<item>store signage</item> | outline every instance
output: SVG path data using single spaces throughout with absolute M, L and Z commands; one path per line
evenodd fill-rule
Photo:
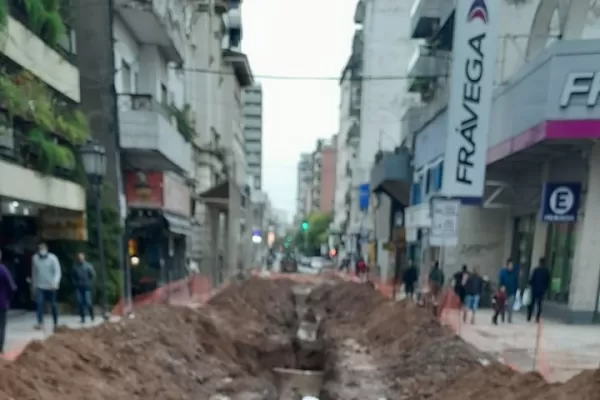
M 569 73 L 560 98 L 560 105 L 563 109 L 569 106 L 574 95 L 578 95 L 587 96 L 586 103 L 587 107 L 595 107 L 600 96 L 600 72 L 587 71 L 585 72 L 577 72 Z
M 434 199 L 432 202 L 432 225 L 429 239 L 430 245 L 443 247 L 456 246 L 458 243 L 458 226 L 460 207 L 460 200 L 442 199 Z
M 454 36 L 448 117 L 449 122 L 444 162 L 442 193 L 448 197 L 482 197 L 484 192 L 486 157 L 493 93 L 493 83 L 496 65 L 501 2 L 496 0 L 459 0 L 455 12 Z
M 368 183 L 364 184 L 359 185 L 359 207 L 360 211 L 364 211 L 368 210 L 369 206 L 370 188 Z
M 141 208 L 161 208 L 163 205 L 163 176 L 162 172 L 128 171 L 125 177 L 125 193 L 128 207 Z
M 542 221 L 547 222 L 573 222 L 577 220 L 577 216 L 581 194 L 581 183 L 577 182 L 549 182 L 544 185 L 542 195 L 541 208 L 540 212 Z
M 75 212 L 73 211 L 50 208 L 41 210 L 39 214 L 38 221 L 39 235 L 45 240 L 63 240 L 84 241 L 88 241 L 88 234 L 86 216 L 85 212 Z
M 186 184 L 184 178 L 173 172 L 165 172 L 163 178 L 163 206 L 165 210 L 184 217 L 191 217 L 191 196 L 189 187 Z
M 405 226 L 408 228 L 431 228 L 431 213 L 429 203 L 421 203 L 421 204 L 405 208 L 404 212 L 405 214 Z

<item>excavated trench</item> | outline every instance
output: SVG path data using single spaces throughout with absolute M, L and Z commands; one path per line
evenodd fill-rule
M 321 318 L 305 303 L 311 291 L 311 286 L 299 285 L 293 288 L 293 296 L 295 307 L 297 325 L 294 330 L 293 347 L 295 364 L 293 368 L 276 367 L 273 371 L 276 377 L 276 385 L 279 400 L 300 400 L 319 399 L 324 383 L 324 374 L 325 354 L 321 328 Z

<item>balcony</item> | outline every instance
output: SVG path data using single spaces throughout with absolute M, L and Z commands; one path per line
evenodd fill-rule
M 178 2 L 169 2 L 165 0 L 115 0 L 116 11 L 140 43 L 156 46 L 160 48 L 163 55 L 167 61 L 177 63 L 183 63 L 183 38 L 177 33 L 181 30 L 176 23 L 171 23 L 170 20 L 179 20 L 182 25 L 184 20 L 183 8 L 172 6 Z
M 75 102 L 80 102 L 79 70 L 69 62 L 16 19 L 8 15 L 4 35 L 5 39 L 0 42 L 0 51 L 7 57 L 15 63 L 30 71 L 46 84 Z
M 448 76 L 450 53 L 443 50 L 433 49 L 427 46 L 419 46 L 416 50 L 407 68 L 407 73 L 409 80 L 409 92 L 422 92 L 423 88 L 431 82 L 435 82 L 439 78 Z
M 448 3 L 448 0 L 415 0 L 410 13 L 411 23 L 411 29 L 410 34 L 413 39 L 425 39 L 432 38 L 439 28 L 442 17 L 442 11 L 443 3 Z
M 393 152 L 384 152 L 381 159 L 372 167 L 370 185 L 374 193 L 385 193 L 389 196 L 405 206 L 409 205 L 412 180 L 411 157 L 407 148 L 400 147 Z
M 150 170 L 175 170 L 186 173 L 192 173 L 192 151 L 191 146 L 177 129 L 177 124 L 174 117 L 168 112 L 166 108 L 155 101 L 151 95 L 128 94 L 119 96 L 119 118 L 120 144 L 126 155 L 128 164 L 135 169 Z

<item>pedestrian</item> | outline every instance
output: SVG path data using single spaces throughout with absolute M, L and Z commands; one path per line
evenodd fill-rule
M 551 278 L 550 272 L 546 265 L 545 258 L 541 257 L 539 260 L 538 266 L 534 269 L 529 282 L 531 290 L 531 298 L 528 307 L 527 320 L 530 321 L 533 315 L 534 307 L 537 307 L 536 318 L 536 322 L 539 323 L 542 311 L 543 301 L 549 287 Z
M 86 259 L 84 253 L 81 252 L 76 255 L 78 256 L 74 265 L 72 278 L 76 297 L 77 306 L 82 325 L 85 323 L 86 312 L 87 312 L 92 322 L 95 319 L 92 300 L 92 290 L 96 275 L 94 268 Z
M 454 274 L 453 279 L 453 284 L 454 290 L 459 300 L 460 307 L 462 308 L 465 303 L 465 284 L 469 276 L 468 268 L 466 264 L 462 266 L 461 270 Z
M 17 288 L 8 268 L 2 263 L 2 253 L 0 250 L 0 354 L 4 354 L 4 347 L 6 335 L 7 321 L 7 313 L 10 308 L 10 301 Z
M 505 322 L 505 317 L 507 305 L 507 296 L 506 287 L 500 286 L 498 290 L 494 294 L 492 302 L 493 304 L 494 314 L 492 320 L 492 324 L 497 325 L 498 323 L 498 316 L 500 316 L 503 323 Z
M 429 283 L 433 297 L 437 297 L 443 286 L 445 279 L 443 272 L 440 267 L 437 260 L 432 267 L 428 277 L 429 279 Z
M 406 297 L 410 299 L 414 299 L 415 289 L 416 283 L 418 280 L 418 271 L 416 267 L 410 259 L 408 267 L 404 272 L 402 279 L 404 286 Z
M 512 323 L 513 310 L 518 289 L 518 283 L 519 275 L 518 270 L 509 257 L 506 262 L 505 266 L 500 270 L 499 277 L 499 285 L 504 286 L 507 298 L 507 303 L 506 308 L 508 319 L 508 323 Z
M 37 307 L 37 324 L 34 328 L 39 330 L 43 329 L 45 306 L 46 302 L 50 303 L 54 328 L 58 326 L 58 311 L 56 301 L 57 292 L 60 285 L 61 277 L 62 276 L 60 263 L 56 255 L 49 252 L 46 243 L 42 242 L 38 246 L 38 252 L 33 256 L 32 263 L 32 284 L 35 294 L 35 299 Z
M 479 272 L 479 268 L 475 267 L 472 272 L 468 277 L 464 286 L 465 294 L 465 306 L 464 310 L 463 321 L 466 322 L 468 317 L 468 313 L 471 313 L 470 323 L 475 324 L 475 315 L 479 305 L 484 285 L 484 281 Z

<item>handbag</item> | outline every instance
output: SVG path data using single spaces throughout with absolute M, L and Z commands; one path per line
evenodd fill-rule
M 531 305 L 532 299 L 532 292 L 531 287 L 527 287 L 523 292 L 522 299 L 522 304 L 523 306 L 527 306 Z
M 517 293 L 515 295 L 515 299 L 513 305 L 513 311 L 517 312 L 518 310 L 519 312 L 522 306 L 522 297 L 520 292 L 518 290 Z

